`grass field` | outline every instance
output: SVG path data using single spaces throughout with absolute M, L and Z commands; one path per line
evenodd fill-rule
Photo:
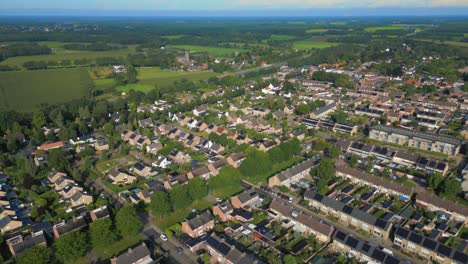
M 0 63 L 2 65 L 9 65 L 13 66 L 22 67 L 23 63 L 29 61 L 58 61 L 65 60 L 88 59 L 94 59 L 104 57 L 124 57 L 133 52 L 133 50 L 129 49 L 120 49 L 122 50 L 102 51 L 72 51 L 65 53 L 63 53 L 44 55 L 22 56 L 18 57 L 12 57 L 5 60 Z
M 293 48 L 299 50 L 321 49 L 325 48 L 339 45 L 339 43 L 324 42 L 316 41 L 298 41 L 293 43 Z
M 0 72 L 0 109 L 13 109 L 17 111 L 30 111 L 35 109 L 39 104 L 44 103 L 52 104 L 59 103 L 81 98 L 87 94 L 89 89 L 93 87 L 93 83 L 86 69 L 82 68 L 76 68 L 74 69 L 44 70 L 38 71 L 24 71 Z
M 141 84 L 145 84 L 153 86 L 156 84 L 160 87 L 171 85 L 175 80 L 179 80 L 183 78 L 192 81 L 205 80 L 211 77 L 216 76 L 216 73 L 207 71 L 187 72 L 162 70 L 157 67 L 152 68 L 141 68 L 137 69 L 138 73 L 138 78 Z
M 230 48 L 214 47 L 206 46 L 186 45 L 169 45 L 166 47 L 182 50 L 188 50 L 192 52 L 207 52 L 207 53 L 220 56 L 237 52 L 246 52 L 247 50 L 239 48 L 239 49 Z
M 118 86 L 117 85 L 116 90 L 120 92 L 124 92 L 128 93 L 131 90 L 139 91 L 144 92 L 148 92 L 153 89 L 154 89 L 154 85 L 145 84 L 137 83 L 132 83 L 134 84 L 129 84 L 122 86 Z
M 288 24 L 297 25 L 305 25 L 308 24 L 304 21 L 289 21 Z
M 98 79 L 94 80 L 95 89 L 98 90 L 105 90 L 113 87 L 114 83 L 115 83 L 114 79 L 110 78 L 106 79 Z
M 309 29 L 304 32 L 308 33 L 322 33 L 328 31 L 328 29 Z
M 137 236 L 123 237 L 123 238 L 105 247 L 95 247 L 93 248 L 93 252 L 102 260 L 104 260 L 116 255 L 121 252 L 128 249 L 130 247 L 134 246 L 144 239 L 139 235 Z
M 270 36 L 270 40 L 283 41 L 285 41 L 297 38 L 295 36 L 287 35 L 275 35 L 275 34 Z
M 161 38 L 170 39 L 179 39 L 184 37 L 188 35 L 167 35 L 169 36 L 164 36 Z

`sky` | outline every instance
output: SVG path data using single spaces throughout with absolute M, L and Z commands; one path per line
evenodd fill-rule
M 153 11 L 170 10 L 175 12 L 201 10 L 207 11 L 222 10 L 243 10 L 247 11 L 258 10 L 271 10 L 292 9 L 299 10 L 303 9 L 312 10 L 341 10 L 370 10 L 374 9 L 379 10 L 412 10 L 416 15 L 419 9 L 431 10 L 445 12 L 444 10 L 448 10 L 457 11 L 463 14 L 460 10 L 468 11 L 468 0 L 16 0 L 12 1 L 6 0 L 0 0 L 0 14 L 6 14 L 10 11 L 14 14 L 26 10 L 66 10 L 81 10 L 106 11 L 112 10 L 120 12 L 131 12 L 139 10 L 148 12 Z

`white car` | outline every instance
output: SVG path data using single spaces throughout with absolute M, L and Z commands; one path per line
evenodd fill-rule
M 221 203 L 223 200 L 220 198 L 215 198 L 215 199 L 217 203 Z
M 160 239 L 164 241 L 167 241 L 168 239 L 166 235 L 162 234 L 161 233 Z

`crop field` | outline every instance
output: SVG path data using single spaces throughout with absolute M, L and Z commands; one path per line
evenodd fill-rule
M 57 61 L 66 60 L 89 59 L 94 59 L 104 57 L 124 57 L 133 52 L 133 50 L 129 49 L 120 49 L 122 50 L 102 51 L 72 51 L 65 53 L 63 53 L 44 55 L 22 56 L 18 57 L 14 57 L 8 58 L 0 63 L 0 64 L 13 66 L 22 67 L 23 63 L 29 61 Z
M 270 36 L 270 40 L 283 41 L 285 41 L 297 38 L 295 36 L 287 35 L 275 35 L 275 34 Z
M 166 47 L 182 50 L 188 50 L 192 52 L 207 52 L 207 53 L 220 56 L 237 52 L 245 52 L 248 50 L 239 48 L 239 49 L 230 48 L 216 47 L 205 46 L 189 45 L 169 45 Z
M 450 41 L 445 41 L 441 42 L 440 40 L 426 39 L 415 39 L 415 40 L 427 42 L 433 42 L 437 44 L 441 44 L 463 47 L 468 47 L 468 42 L 464 42 Z
M 162 70 L 157 67 L 152 68 L 138 68 L 138 74 L 137 78 L 139 79 L 141 84 L 145 84 L 153 86 L 156 84 L 160 87 L 170 86 L 176 80 L 186 79 L 190 81 L 206 80 L 211 77 L 216 76 L 216 73 L 208 71 L 187 72 L 177 71 Z
M 377 31 L 384 31 L 388 30 L 388 31 L 392 30 L 396 30 L 408 28 L 415 28 L 421 29 L 425 27 L 424 25 L 418 24 L 391 24 L 393 25 L 383 26 L 369 27 L 364 29 L 366 32 L 373 33 Z
M 340 43 L 325 42 L 315 41 L 309 41 L 305 40 L 307 41 L 298 41 L 293 43 L 293 48 L 299 50 L 322 49 L 325 48 L 339 45 Z
M 169 39 L 179 39 L 187 36 L 185 35 L 169 35 L 165 36 L 162 36 L 162 38 Z
M 308 33 L 322 33 L 328 31 L 328 29 L 309 29 L 304 32 Z
M 17 111 L 30 111 L 35 109 L 39 104 L 46 103 L 50 104 L 66 102 L 72 100 L 81 98 L 87 94 L 89 90 L 93 87 L 93 83 L 86 69 L 82 68 L 77 68 L 73 69 L 42 70 L 38 71 L 22 71 L 0 72 L 0 109 L 13 109 Z

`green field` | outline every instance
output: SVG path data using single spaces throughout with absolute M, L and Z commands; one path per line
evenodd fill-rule
M 124 57 L 133 52 L 133 50 L 129 49 L 120 49 L 122 50 L 102 51 L 72 51 L 60 54 L 38 55 L 28 56 L 12 57 L 5 60 L 0 63 L 0 64 L 5 65 L 9 65 L 13 66 L 22 67 L 23 63 L 29 61 L 58 61 L 65 60 L 88 59 L 94 59 L 102 57 Z
M 169 39 L 178 39 L 188 36 L 186 35 L 169 35 L 167 36 L 162 36 L 162 38 Z
M 308 24 L 304 21 L 289 21 L 288 24 L 295 25 L 305 25 Z
M 285 41 L 297 38 L 295 36 L 287 35 L 275 35 L 275 34 L 270 36 L 270 40 L 281 41 Z
M 152 68 L 138 68 L 138 74 L 137 78 L 139 79 L 141 84 L 145 84 L 153 86 L 156 84 L 160 87 L 170 86 L 176 80 L 180 80 L 184 78 L 191 81 L 205 80 L 211 77 L 216 76 L 216 73 L 208 71 L 186 72 L 180 71 L 176 71 L 162 70 L 157 67 Z
M 52 104 L 59 103 L 81 98 L 87 94 L 89 89 L 93 87 L 93 83 L 86 69 L 82 68 L 76 68 L 74 69 L 46 70 L 36 71 L 24 71 L 0 72 L 0 109 L 13 109 L 17 111 L 30 111 L 35 109 L 39 104 L 44 103 Z
M 100 79 L 94 80 L 95 89 L 98 90 L 105 90 L 113 87 L 114 83 L 115 83 L 114 79 L 110 78 L 106 78 L 108 79 Z
M 237 52 L 246 52 L 247 50 L 239 48 L 239 49 L 230 48 L 214 47 L 206 46 L 186 45 L 169 45 L 166 47 L 182 50 L 188 50 L 191 52 L 207 52 L 207 53 L 220 56 Z
M 298 41 L 293 43 L 293 48 L 299 50 L 321 49 L 325 48 L 339 45 L 340 43 L 325 42 L 315 41 Z
M 373 33 L 377 31 L 386 31 L 403 29 L 406 27 L 415 26 L 419 26 L 417 25 L 399 24 L 391 24 L 393 25 L 383 26 L 369 27 L 365 28 L 365 31 L 371 33 Z
M 132 83 L 134 84 L 129 84 L 122 86 L 118 86 L 117 85 L 116 90 L 120 92 L 124 92 L 128 93 L 131 90 L 139 91 L 144 92 L 148 92 L 153 89 L 154 89 L 154 87 L 153 85 L 138 83 Z
M 304 32 L 308 33 L 322 33 L 328 31 L 328 29 L 309 29 Z

